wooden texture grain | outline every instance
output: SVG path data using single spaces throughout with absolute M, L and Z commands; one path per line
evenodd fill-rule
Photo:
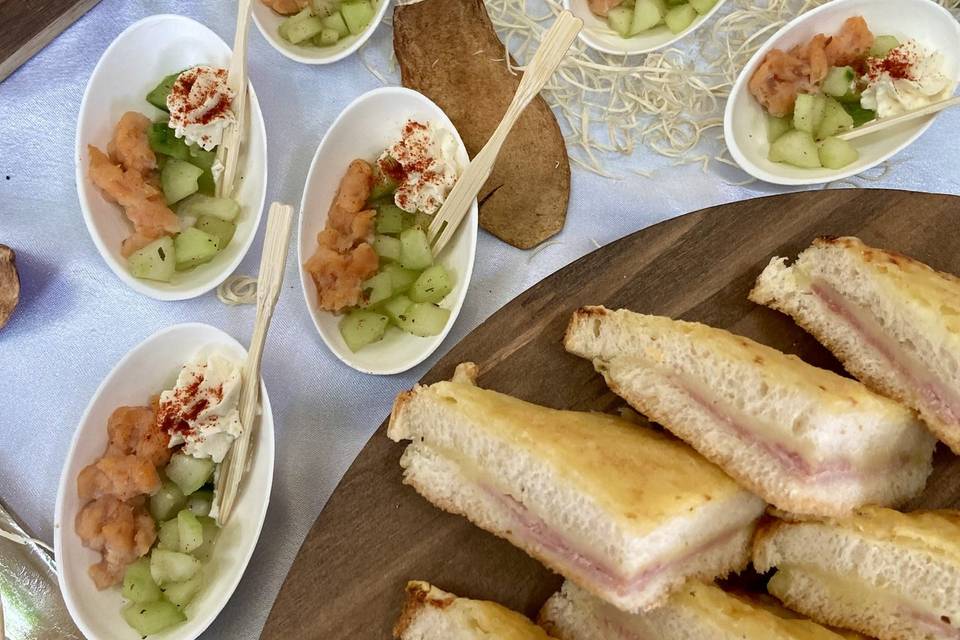
M 589 362 L 566 353 L 559 342 L 572 312 L 581 305 L 598 304 L 704 322 L 733 331 L 802 357 L 813 364 L 841 371 L 833 357 L 786 316 L 749 302 L 746 296 L 755 278 L 773 255 L 794 256 L 817 235 L 857 235 L 870 245 L 898 250 L 947 272 L 960 273 L 960 236 L 951 233 L 960 197 L 894 191 L 849 189 L 798 193 L 719 206 L 665 222 L 610 244 L 549 277 L 508 304 L 451 350 L 424 378 L 425 384 L 450 377 L 457 363 L 471 359 L 480 366 L 479 385 L 554 408 L 611 411 L 625 404 L 608 390 Z M 388 441 L 382 425 L 350 468 L 306 538 L 275 603 L 262 637 L 289 640 L 304 638 L 386 638 L 400 609 L 406 580 L 423 579 L 462 596 L 495 600 L 532 616 L 561 581 L 521 551 L 468 523 L 465 519 L 439 511 L 401 482 L 399 458 L 404 446 Z M 960 506 L 960 462 L 941 447 L 927 491 L 911 507 Z
M 4 79 L 90 9 L 100 0 L 0 0 L 0 82 Z
M 491 23 L 482 0 L 424 0 L 416 3 L 396 7 L 394 17 L 394 47 L 400 68 L 403 85 L 421 92 L 440 106 L 459 130 L 471 159 L 477 154 L 495 130 L 517 90 L 521 75 L 512 75 L 503 62 L 504 48 Z M 523 249 L 533 247 L 560 231 L 564 225 L 570 190 L 570 168 L 564 140 L 553 113 L 539 95 L 524 112 L 506 140 L 488 180 L 478 194 L 480 226 L 506 242 Z

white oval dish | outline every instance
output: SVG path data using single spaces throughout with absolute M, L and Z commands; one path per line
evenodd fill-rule
M 812 185 L 843 179 L 862 172 L 883 162 L 909 145 L 928 129 L 936 116 L 920 119 L 852 141 L 859 152 L 859 160 L 839 170 L 821 169 L 805 169 L 767 160 L 769 145 L 767 140 L 765 111 L 749 92 L 749 79 L 771 49 L 778 48 L 786 50 L 808 41 L 818 33 L 832 34 L 837 32 L 848 17 L 863 16 L 874 35 L 893 35 L 903 40 L 911 38 L 943 55 L 946 75 L 960 79 L 960 25 L 947 10 L 928 0 L 834 0 L 795 19 L 770 38 L 744 68 L 733 88 L 725 110 L 724 125 L 725 140 L 733 158 L 746 172 L 761 180 L 781 185 Z
M 584 26 L 579 35 L 580 39 L 588 46 L 600 52 L 617 55 L 635 55 L 649 53 L 669 46 L 688 36 L 708 21 L 724 4 L 727 0 L 719 0 L 707 14 L 697 17 L 688 29 L 674 35 L 664 24 L 630 38 L 624 38 L 608 27 L 606 19 L 596 15 L 590 10 L 588 0 L 563 0 L 564 7 L 583 20 Z
M 73 620 L 86 637 L 139 640 L 140 635 L 127 625 L 121 615 L 123 600 L 119 587 L 98 591 L 87 573 L 88 566 L 99 561 L 100 554 L 83 547 L 74 529 L 75 518 L 81 506 L 77 493 L 77 476 L 82 469 L 102 455 L 107 443 L 107 419 L 119 406 L 148 404 L 152 395 L 173 386 L 180 368 L 194 357 L 215 349 L 242 363 L 247 353 L 240 343 L 219 329 L 201 323 L 186 323 L 162 329 L 139 344 L 123 357 L 98 387 L 75 431 L 60 479 L 54 521 L 54 544 L 60 589 Z M 272 486 L 274 462 L 274 432 L 272 411 L 266 388 L 261 380 L 261 416 L 253 439 L 251 462 L 233 515 L 218 537 L 212 557 L 205 566 L 204 588 L 187 608 L 188 620 L 166 632 L 150 636 L 161 640 L 190 640 L 200 635 L 214 620 L 232 595 L 254 551 L 266 513 Z
M 136 22 L 122 32 L 102 55 L 88 82 L 78 114 L 75 155 L 76 180 L 80 204 L 88 231 L 107 264 L 122 281 L 137 292 L 159 300 L 181 300 L 197 297 L 216 287 L 234 271 L 252 244 L 261 217 L 266 195 L 267 164 L 265 127 L 256 95 L 251 85 L 248 106 L 249 129 L 240 158 L 236 198 L 242 207 L 233 241 L 209 263 L 176 274 L 170 283 L 133 278 L 120 251 L 121 241 L 131 233 L 132 227 L 119 206 L 106 200 L 87 175 L 89 160 L 87 145 L 91 144 L 105 151 L 116 123 L 124 112 L 134 110 L 154 119 L 163 113 L 146 102 L 145 96 L 165 76 L 198 64 L 228 67 L 231 54 L 229 46 L 206 26 L 186 17 L 174 15 L 156 15 Z
M 349 163 L 358 158 L 372 161 L 398 139 L 407 120 L 431 121 L 451 132 L 458 144 L 457 160 L 464 169 L 469 162 L 467 151 L 454 125 L 440 108 L 420 93 L 400 87 L 384 87 L 366 93 L 347 106 L 330 127 L 319 145 L 308 173 L 300 212 L 298 255 L 301 282 L 308 310 L 321 337 L 329 349 L 345 364 L 364 373 L 386 375 L 403 372 L 417 365 L 431 355 L 440 345 L 458 316 L 472 275 L 477 241 L 478 207 L 475 199 L 467 216 L 437 260 L 451 271 L 456 281 L 453 291 L 439 305 L 451 310 L 450 319 L 441 335 L 423 339 L 391 328 L 382 341 L 364 347 L 355 353 L 349 349 L 340 334 L 338 326 L 341 317 L 318 309 L 315 284 L 303 265 L 317 249 L 317 235 L 325 226 L 329 208 Z
M 382 20 L 390 4 L 390 0 L 375 0 L 378 4 L 373 19 L 363 32 L 343 38 L 335 45 L 327 47 L 302 46 L 290 43 L 281 37 L 278 30 L 281 23 L 287 16 L 278 14 L 260 0 L 252 0 L 253 4 L 252 12 L 254 21 L 263 37 L 279 52 L 286 57 L 300 63 L 318 65 L 336 62 L 352 54 L 368 40 Z

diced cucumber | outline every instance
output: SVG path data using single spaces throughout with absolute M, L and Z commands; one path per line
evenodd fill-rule
M 405 212 L 394 204 L 385 204 L 377 208 L 376 229 L 377 233 L 388 234 L 399 234 L 403 229 L 403 220 Z
M 157 548 L 170 551 L 179 551 L 180 546 L 179 537 L 179 525 L 177 517 L 175 517 L 160 524 L 158 532 L 158 543 Z
M 152 551 L 150 561 L 151 574 L 155 582 L 162 586 L 171 582 L 181 582 L 189 579 L 194 576 L 200 568 L 200 562 L 192 556 L 183 553 L 156 548 Z
M 209 490 L 199 490 L 190 495 L 186 502 L 186 508 L 190 510 L 195 516 L 207 516 L 210 512 L 213 500 L 213 492 Z
M 190 152 L 190 162 L 196 166 L 200 167 L 203 171 L 198 181 L 199 190 L 198 193 L 209 196 L 214 196 L 216 189 L 216 182 L 213 175 L 212 167 L 216 158 L 216 149 L 208 150 L 203 149 L 197 145 L 188 145 Z
M 214 216 L 206 215 L 202 215 L 195 222 L 195 228 L 217 238 L 218 240 L 218 250 L 222 250 L 228 245 L 235 233 L 236 229 L 235 224 Z
M 826 95 L 839 98 L 846 95 L 855 88 L 856 74 L 852 67 L 846 66 L 841 67 L 831 67 L 821 86 L 822 90 Z
M 341 321 L 339 327 L 341 334 L 349 349 L 355 352 L 364 346 L 378 341 L 382 339 L 388 324 L 388 317 L 370 311 L 360 310 L 355 310 L 348 313 Z
M 171 603 L 181 609 L 191 602 L 201 589 L 203 582 L 203 575 L 202 571 L 197 571 L 193 577 L 185 581 L 181 582 L 168 583 L 164 588 L 164 597 Z
M 388 263 L 381 268 L 382 272 L 390 274 L 392 284 L 393 295 L 406 292 L 409 288 L 416 280 L 419 275 L 417 271 L 406 269 L 395 263 Z
M 395 262 L 400 260 L 401 250 L 400 240 L 391 236 L 379 234 L 375 236 L 373 246 L 376 252 L 381 258 Z
M 188 227 L 176 236 L 174 242 L 176 257 L 176 269 L 180 271 L 188 269 L 210 261 L 219 251 L 220 247 L 218 238 L 194 227 Z M 190 492 L 184 491 L 185 495 Z
M 205 215 L 214 216 L 230 222 L 235 220 L 240 210 L 239 204 L 234 199 L 213 197 L 197 193 L 191 196 L 180 203 L 177 208 L 177 212 L 182 215 L 191 215 L 198 218 Z
M 295 15 L 285 19 L 279 26 L 279 32 L 282 37 L 293 44 L 298 44 L 319 34 L 324 29 L 322 18 L 313 16 L 309 8 Z
M 839 102 L 832 98 L 827 98 L 825 106 L 824 116 L 817 130 L 816 139 L 821 140 L 833 136 L 840 132 L 853 128 L 853 119 L 847 112 Z
M 338 11 L 340 2 L 337 0 L 311 0 L 311 7 L 313 15 L 323 18 L 333 15 Z
M 349 29 L 346 24 L 341 13 L 338 11 L 322 19 L 324 28 L 336 31 L 340 38 L 347 37 L 350 33 Z M 377 189 L 377 183 L 374 184 L 374 193 Z M 374 198 L 373 192 L 370 198 Z
M 402 315 L 398 324 L 401 329 L 416 336 L 425 337 L 441 334 L 449 319 L 450 311 L 429 303 L 414 303 Z
M 188 496 L 198 490 L 208 481 L 212 474 L 215 466 L 213 460 L 206 458 L 197 458 L 181 453 L 175 453 L 172 457 L 165 470 L 166 476 L 180 488 L 184 495 Z
M 609 27 L 618 34 L 623 37 L 629 37 L 631 33 L 631 29 L 633 21 L 633 9 L 623 6 L 619 6 L 610 9 L 607 15 L 607 22 Z
M 167 76 L 162 79 L 159 84 L 146 95 L 146 101 L 152 105 L 166 112 L 168 111 L 166 103 L 167 96 L 169 95 L 176 80 L 182 72 L 178 72 Z
M 166 236 L 154 241 L 133 253 L 127 258 L 128 268 L 134 277 L 158 281 L 169 282 L 173 277 L 176 265 L 175 243 L 173 238 Z
M 767 124 L 768 142 L 772 143 L 774 141 L 784 134 L 792 129 L 792 119 L 789 117 L 775 117 L 768 114 L 767 117 Z
M 360 34 L 370 23 L 375 14 L 372 4 L 367 0 L 351 0 L 341 5 L 340 10 L 344 21 L 350 33 L 354 35 Z
M 664 18 L 664 20 L 669 30 L 673 33 L 679 33 L 688 29 L 693 22 L 699 15 L 693 7 L 689 4 L 681 4 L 668 10 Z
M 803 168 L 817 168 L 821 167 L 817 145 L 810 133 L 794 130 L 784 134 L 770 145 L 769 159 L 774 162 L 782 162 Z
M 162 522 L 170 519 L 186 505 L 186 499 L 183 493 L 176 484 L 166 479 L 163 483 L 160 489 L 150 497 L 149 506 L 150 513 L 157 522 Z
M 887 56 L 890 51 L 900 46 L 900 42 L 896 37 L 889 35 L 881 35 L 876 37 L 874 43 L 867 54 L 872 57 L 883 58 Z
M 191 156 L 189 147 L 183 139 L 176 137 L 174 129 L 171 129 L 166 121 L 152 123 L 148 129 L 147 136 L 150 147 L 155 153 L 185 161 L 189 161 Z
M 859 103 L 842 103 L 843 109 L 853 118 L 853 127 L 858 127 L 875 119 L 877 115 L 875 111 L 863 108 Z
M 636 35 L 652 28 L 662 23 L 667 10 L 664 0 L 637 0 L 634 10 L 633 19 L 631 26 L 630 35 Z
M 206 562 L 212 554 L 215 542 L 220 530 L 214 519 L 207 516 L 198 516 L 198 520 L 201 524 L 203 532 L 203 544 L 192 552 L 199 561 Z
M 179 542 L 179 551 L 182 553 L 189 553 L 200 546 L 203 542 L 202 527 L 195 514 L 188 509 L 183 509 L 177 514 Z
M 370 307 L 390 298 L 393 293 L 392 288 L 392 280 L 389 273 L 381 272 L 373 276 L 362 284 L 362 289 L 366 298 L 365 307 Z
M 321 32 L 310 40 L 314 45 L 323 47 L 336 45 L 340 39 L 340 35 L 336 30 L 325 28 L 323 28 Z
M 182 622 L 187 619 L 183 612 L 171 603 L 164 600 L 159 600 L 154 602 L 142 603 L 131 603 L 122 609 L 122 615 L 127 624 L 135 630 L 142 638 L 157 633 Z
M 825 97 L 819 94 L 798 94 L 796 101 L 793 119 L 793 125 L 796 130 L 812 134 L 817 130 L 823 118 L 826 101 Z
M 404 230 L 400 235 L 401 249 L 401 255 L 400 262 L 401 266 L 407 269 L 420 270 L 424 269 L 432 264 L 433 260 L 431 249 L 425 233 L 422 230 L 415 228 Z
M 173 204 L 198 191 L 198 180 L 204 170 L 186 161 L 171 158 L 165 165 L 161 173 L 161 185 L 167 204 Z
M 122 593 L 124 597 L 136 603 L 149 602 L 159 600 L 162 594 L 160 588 L 152 578 L 149 558 L 143 557 L 128 566 L 124 575 Z
M 718 0 L 689 0 L 690 5 L 696 10 L 698 14 L 703 15 L 709 12 L 716 4 Z
M 819 148 L 819 158 L 822 165 L 829 169 L 839 169 L 859 160 L 859 154 L 855 148 L 847 141 L 833 137 L 829 137 L 822 141 Z
M 438 303 L 452 291 L 453 285 L 453 279 L 442 265 L 435 265 L 424 270 L 410 288 L 409 296 L 412 301 L 418 303 L 426 302 L 433 303 Z
M 402 317 L 414 302 L 403 293 L 393 297 L 381 304 L 381 309 L 385 312 L 392 322 L 397 325 L 401 322 L 400 318 Z

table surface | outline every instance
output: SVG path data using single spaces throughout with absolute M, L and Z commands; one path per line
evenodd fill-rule
M 132 292 L 116 278 L 101 259 L 83 224 L 74 183 L 73 151 L 76 115 L 86 82 L 103 49 L 130 23 L 154 13 L 178 13 L 197 18 L 230 43 L 233 33 L 232 3 L 165 0 L 105 0 L 0 85 L 0 184 L 0 241 L 15 249 L 23 286 L 20 306 L 0 337 L 0 496 L 36 535 L 50 543 L 58 478 L 74 428 L 97 385 L 125 352 L 156 330 L 173 323 L 195 321 L 211 322 L 246 343 L 254 320 L 253 307 L 224 307 L 212 293 L 188 302 L 156 302 Z M 503 304 L 550 273 L 591 250 L 650 224 L 708 206 L 783 191 L 767 185 L 732 186 L 729 171 L 721 176 L 694 165 L 678 167 L 652 155 L 612 162 L 655 169 L 652 179 L 636 176 L 613 181 L 576 169 L 565 231 L 536 251 L 519 251 L 482 232 L 471 290 L 459 319 L 438 353 L 406 375 L 370 378 L 345 367 L 326 350 L 305 310 L 295 259 L 291 258 L 263 363 L 263 376 L 272 396 L 277 433 L 275 484 L 263 534 L 242 582 L 222 615 L 203 637 L 256 638 L 302 540 L 355 455 L 384 418 L 396 393 L 410 386 L 444 353 Z M 279 55 L 252 26 L 249 55 L 250 76 L 260 98 L 269 137 L 269 199 L 299 204 L 307 169 L 320 138 L 341 109 L 356 96 L 381 84 L 356 55 L 334 66 L 302 66 Z M 940 148 L 960 126 L 960 112 L 945 113 L 921 140 L 896 158 L 892 167 L 880 180 L 854 180 L 859 185 L 960 194 L 960 172 Z M 362 56 L 389 75 L 391 32 L 387 24 L 380 26 Z M 254 274 L 260 253 L 262 231 L 238 272 Z

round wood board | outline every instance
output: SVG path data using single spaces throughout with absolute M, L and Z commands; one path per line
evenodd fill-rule
M 793 257 L 819 235 L 856 235 L 869 244 L 909 254 L 941 270 L 960 274 L 960 234 L 954 233 L 960 197 L 899 191 L 846 189 L 787 194 L 718 206 L 658 224 L 603 247 L 550 276 L 506 305 L 449 352 L 424 378 L 424 384 L 449 378 L 458 362 L 473 361 L 480 366 L 479 384 L 533 402 L 561 409 L 613 411 L 625 403 L 611 393 L 589 362 L 567 354 L 560 344 L 571 313 L 582 305 L 598 304 L 702 322 L 727 329 L 797 355 L 818 366 L 841 370 L 831 355 L 788 318 L 746 300 L 754 279 L 773 255 Z M 303 638 L 388 638 L 400 610 L 406 581 L 420 578 L 461 596 L 493 600 L 535 617 L 540 606 L 562 581 L 520 550 L 468 523 L 466 519 L 439 511 L 401 482 L 399 458 L 405 446 L 386 439 L 384 423 L 367 444 L 336 489 L 305 540 L 272 609 L 261 637 L 288 640 Z M 927 492 L 911 506 L 940 507 L 960 505 L 960 463 L 941 447 Z

